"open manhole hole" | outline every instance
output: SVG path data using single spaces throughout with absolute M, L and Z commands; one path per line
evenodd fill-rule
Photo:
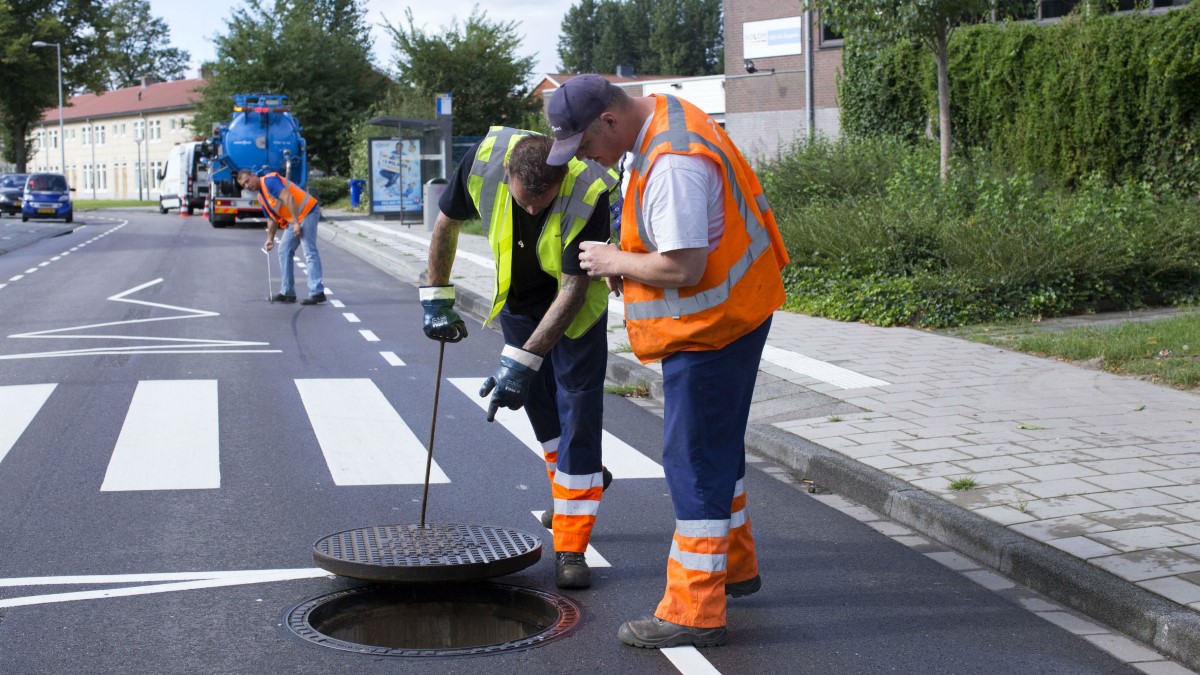
M 353 588 L 311 599 L 294 608 L 288 615 L 288 626 L 299 637 L 324 647 L 379 656 L 427 657 L 484 655 L 529 649 L 563 637 L 577 625 L 581 617 L 581 608 L 568 598 L 535 589 L 490 583 L 471 584 L 434 584 L 376 585 Z

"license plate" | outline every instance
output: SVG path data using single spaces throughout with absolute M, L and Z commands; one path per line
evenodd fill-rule
M 43 209 L 38 209 L 38 212 L 42 214 L 52 214 L 56 213 L 56 209 L 51 208 L 47 209 L 48 208 L 41 208 Z

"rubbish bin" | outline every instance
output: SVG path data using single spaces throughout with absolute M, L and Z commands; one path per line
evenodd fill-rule
M 428 231 L 433 231 L 437 216 L 440 211 L 438 203 L 448 184 L 447 180 L 443 178 L 435 178 L 426 182 L 423 188 L 423 211 L 424 223 Z
M 366 182 L 364 179 L 349 179 L 350 202 L 351 208 L 359 208 L 362 201 L 362 196 Z

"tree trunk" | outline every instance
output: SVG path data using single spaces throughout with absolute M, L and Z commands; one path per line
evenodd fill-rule
M 19 128 L 19 133 L 13 134 L 15 141 L 13 151 L 16 169 L 16 173 L 27 173 L 27 165 L 29 157 L 28 151 L 29 147 L 27 141 L 29 129 L 29 125 L 23 123 Z
M 949 94 L 948 59 L 948 29 L 944 27 L 937 36 L 935 54 L 937 65 L 937 76 L 939 111 L 940 143 L 940 176 L 943 181 L 947 180 L 948 175 L 952 141 Z

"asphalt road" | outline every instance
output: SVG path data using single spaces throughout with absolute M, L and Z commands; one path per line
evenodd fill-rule
M 592 545 L 598 558 L 591 590 L 564 593 L 583 607 L 583 620 L 566 638 L 523 651 L 476 657 L 381 657 L 337 651 L 302 640 L 285 627 L 289 611 L 310 598 L 363 584 L 313 571 L 312 542 L 347 528 L 418 522 L 438 346 L 422 336 L 416 289 L 329 245 L 322 249 L 327 284 L 340 307 L 269 303 L 260 228 L 211 229 L 202 219 L 116 211 L 77 217 L 75 231 L 0 255 L 0 542 L 0 673 L 276 673 L 341 672 L 502 673 L 1136 673 L 1115 658 L 941 564 L 774 478 L 756 461 L 746 479 L 764 586 L 757 595 L 730 601 L 728 646 L 691 653 L 677 663 L 662 652 L 625 647 L 615 637 L 620 622 L 651 612 L 661 594 L 673 520 L 663 479 L 635 476 L 661 460 L 661 420 L 653 410 L 616 396 L 606 396 L 605 429 L 629 448 L 603 501 Z M 537 565 L 496 581 L 554 592 L 551 540 L 534 515 L 550 503 L 542 462 L 520 436 L 520 421 L 488 423 L 474 389 L 495 367 L 502 339 L 472 323 L 469 339 L 446 347 L 434 459 L 443 478 L 429 487 L 429 522 L 492 524 L 541 536 L 546 550 Z

